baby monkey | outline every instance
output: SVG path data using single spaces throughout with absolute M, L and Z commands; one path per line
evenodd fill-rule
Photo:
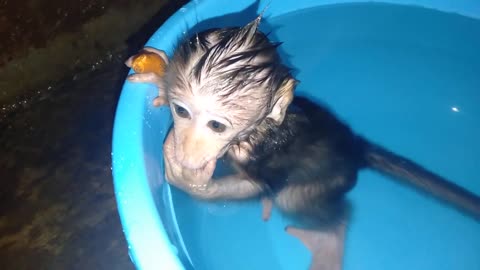
M 310 269 L 321 270 L 340 270 L 342 263 L 345 227 L 349 214 L 349 207 L 344 195 L 356 185 L 358 170 L 365 168 L 374 169 L 395 179 L 402 180 L 478 218 L 480 214 L 480 200 L 478 196 L 450 182 L 412 162 L 368 141 L 355 133 L 326 109 L 304 98 L 293 96 L 297 82 L 289 69 L 282 63 L 277 51 L 278 43 L 273 43 L 258 28 L 260 16 L 245 26 L 206 30 L 180 43 L 169 62 L 164 52 L 151 48 L 145 48 L 161 56 L 168 63 L 163 77 L 150 73 L 129 75 L 129 81 L 155 83 L 159 89 L 159 95 L 154 101 L 155 106 L 169 105 L 173 115 L 174 124 L 164 143 L 164 157 L 166 178 L 169 183 L 200 199 L 245 199 L 257 197 L 264 198 L 264 218 L 268 219 L 272 202 L 287 214 L 302 220 L 305 228 L 287 226 L 286 231 L 297 237 L 309 248 L 313 255 Z M 236 173 L 219 179 L 212 179 L 217 160 L 225 156 L 236 167 Z M 131 66 L 132 58 L 126 61 Z

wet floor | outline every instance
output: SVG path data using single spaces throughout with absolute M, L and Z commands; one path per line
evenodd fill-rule
M 50 269 L 134 269 L 127 252 L 127 247 L 119 220 L 112 184 L 111 165 L 111 144 L 113 120 L 117 99 L 128 70 L 123 64 L 124 55 L 120 55 L 115 61 L 93 72 L 89 71 L 66 80 L 59 85 L 52 87 L 42 95 L 42 100 L 17 113 L 0 123 L 0 177 L 2 186 L 0 191 L 0 269 Z

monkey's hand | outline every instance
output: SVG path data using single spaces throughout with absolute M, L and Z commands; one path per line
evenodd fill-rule
M 200 169 L 190 169 L 182 166 L 176 159 L 175 155 L 174 130 L 172 129 L 167 136 L 167 138 L 164 144 L 164 153 L 165 175 L 167 182 L 188 193 L 193 196 L 207 199 L 211 198 L 216 191 L 216 185 L 212 184 L 211 178 L 215 169 L 216 164 L 216 160 L 213 160 L 207 163 L 205 167 Z
M 263 197 L 261 200 L 262 204 L 262 218 L 264 221 L 268 221 L 270 219 L 273 205 L 273 201 L 271 198 L 267 197 Z
M 153 83 L 158 89 L 159 94 L 153 101 L 154 106 L 168 105 L 168 102 L 163 81 L 163 77 L 168 60 L 168 58 L 165 52 L 151 47 L 145 47 L 140 53 L 129 57 L 125 63 L 128 67 L 133 68 L 136 73 L 132 74 L 127 77 L 127 80 L 133 82 Z

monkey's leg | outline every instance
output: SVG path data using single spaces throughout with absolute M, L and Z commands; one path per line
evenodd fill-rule
M 299 222 L 307 229 L 289 226 L 285 228 L 288 233 L 298 238 L 312 253 L 312 260 L 309 270 L 340 270 L 342 266 L 344 244 L 345 224 L 349 217 L 350 209 L 348 202 L 342 199 L 336 200 L 324 200 L 322 196 L 323 192 L 322 186 L 319 186 L 320 181 L 311 181 L 309 182 L 300 182 L 296 184 L 291 184 L 280 191 L 274 199 L 277 206 L 290 215 Z
M 263 197 L 261 201 L 262 201 L 262 218 L 264 221 L 268 221 L 271 215 L 272 207 L 273 207 L 273 203 L 272 199 L 267 197 Z
M 309 249 L 312 254 L 312 259 L 309 270 L 341 270 L 342 266 L 344 246 L 345 225 L 337 225 L 338 227 L 333 230 L 302 229 L 289 226 L 286 228 L 286 232 L 297 238 Z

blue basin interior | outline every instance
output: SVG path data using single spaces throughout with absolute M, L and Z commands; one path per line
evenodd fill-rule
M 476 0 L 451 1 L 447 0 L 417 1 L 383 1 L 379 3 L 355 1 L 260 1 L 248 0 L 226 1 L 205 0 L 190 2 L 167 21 L 151 38 L 146 45 L 160 48 L 171 54 L 180 36 L 203 28 L 243 24 L 249 21 L 269 3 L 261 27 L 263 31 L 271 32 L 271 38 L 283 42 L 281 53 L 285 62 L 296 69 L 296 76 L 301 82 L 297 90 L 297 95 L 306 95 L 329 107 L 358 132 L 398 153 L 405 155 L 480 195 L 480 183 L 477 172 L 480 167 L 480 75 L 480 6 Z M 164 183 L 162 144 L 171 122 L 169 108 L 155 108 L 150 104 L 157 92 L 153 85 L 125 82 L 119 102 L 113 134 L 113 174 L 119 212 L 132 259 L 139 269 L 208 269 L 306 269 L 310 261 L 310 254 L 299 241 L 286 234 L 282 228 L 291 222 L 275 209 L 271 220 L 265 224 L 261 219 L 260 201 L 236 202 L 227 201 L 212 203 L 199 201 Z M 457 212 L 371 171 L 362 171 L 357 187 L 348 195 L 354 206 L 354 215 L 348 227 L 344 264 L 345 269 L 480 269 L 480 224 Z

